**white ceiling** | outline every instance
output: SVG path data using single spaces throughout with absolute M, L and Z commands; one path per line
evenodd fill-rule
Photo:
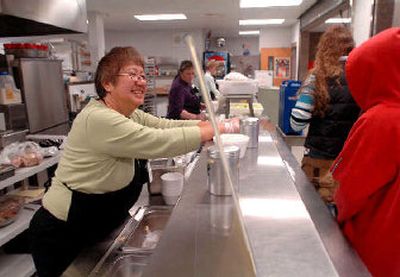
M 135 31 L 171 29 L 179 30 L 202 29 L 206 31 L 211 30 L 213 36 L 220 35 L 230 37 L 238 35 L 239 27 L 239 19 L 254 19 L 277 18 L 285 18 L 285 24 L 276 26 L 292 26 L 300 15 L 318 0 L 304 0 L 300 6 L 292 7 L 281 7 L 240 9 L 239 4 L 239 0 L 135 0 L 87 0 L 87 8 L 89 12 L 96 12 L 101 13 L 104 17 L 104 25 L 106 30 L 123 31 Z M 189 20 L 167 22 L 140 22 L 133 17 L 134 14 L 153 14 L 156 13 L 185 13 Z M 251 30 L 263 28 L 260 26 L 240 26 L 240 30 Z

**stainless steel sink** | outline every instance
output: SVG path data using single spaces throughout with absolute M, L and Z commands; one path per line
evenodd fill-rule
M 144 256 L 128 255 L 124 255 L 117 258 L 104 272 L 101 276 L 120 277 L 126 277 L 128 276 L 133 277 L 137 277 L 141 276 L 144 268 L 147 264 L 148 260 L 148 257 Z
M 149 206 L 139 208 L 135 214 L 120 233 L 110 248 L 95 267 L 89 276 L 141 276 L 143 269 L 147 264 L 149 258 L 155 249 L 172 212 L 173 207 L 169 206 Z
M 148 251 L 152 251 L 156 246 L 159 240 L 172 212 L 172 208 L 165 206 L 160 206 L 156 207 L 151 207 L 147 208 L 138 224 L 128 237 L 125 243 L 121 248 L 121 251 L 125 252 Z

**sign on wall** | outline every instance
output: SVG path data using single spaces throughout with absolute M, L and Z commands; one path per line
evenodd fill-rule
M 290 58 L 288 57 L 275 57 L 274 68 L 274 78 L 289 78 L 290 74 Z

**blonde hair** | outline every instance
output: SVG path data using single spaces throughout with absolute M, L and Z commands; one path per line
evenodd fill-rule
M 220 63 L 219 61 L 213 60 L 209 60 L 206 65 L 206 69 L 211 69 L 209 68 L 217 67 Z

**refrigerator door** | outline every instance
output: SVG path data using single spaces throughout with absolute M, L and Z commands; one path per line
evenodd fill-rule
M 63 82 L 61 61 L 57 60 L 37 59 L 20 59 L 19 66 L 20 87 L 22 90 L 27 111 L 30 132 L 35 133 L 55 126 L 68 121 L 68 113 L 67 109 Z

